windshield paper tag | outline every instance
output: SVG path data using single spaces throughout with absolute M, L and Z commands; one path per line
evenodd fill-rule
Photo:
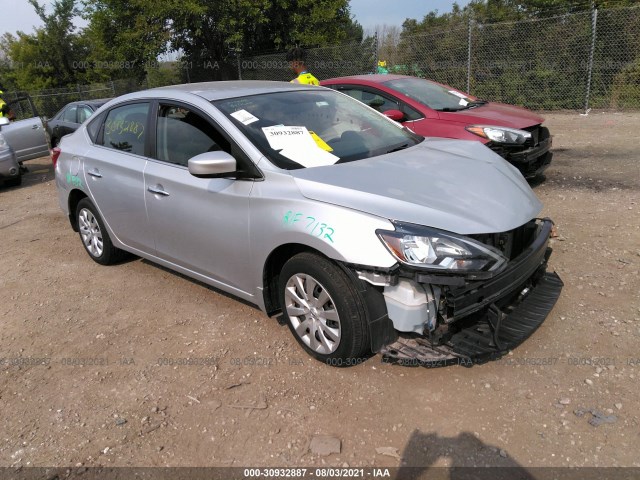
M 458 97 L 463 99 L 467 99 L 468 97 L 468 96 L 464 94 L 453 90 L 449 90 L 449 94 L 450 93 Z
M 243 124 L 247 125 L 259 120 L 258 118 L 253 115 L 249 112 L 243 109 L 242 109 L 235 112 L 231 113 L 231 117 L 232 116 Z
M 463 106 L 467 106 L 468 104 L 468 102 L 464 99 L 461 98 L 459 102 L 460 105 Z
M 280 150 L 280 154 L 294 161 L 307 168 L 311 167 L 331 165 L 335 164 L 339 158 L 320 147 L 305 126 L 273 126 L 262 128 L 271 148 L 275 150 Z

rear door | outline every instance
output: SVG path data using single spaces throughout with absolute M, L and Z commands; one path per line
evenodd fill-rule
M 17 118 L 8 125 L 2 127 L 2 132 L 9 145 L 13 148 L 18 161 L 24 161 L 48 155 L 49 153 L 49 147 L 43 123 L 30 99 L 31 98 L 22 98 L 9 103 L 10 106 Z
M 102 217 L 115 237 L 127 246 L 150 254 L 154 253 L 153 234 L 149 231 L 145 208 L 144 169 L 147 162 L 146 152 L 147 128 L 150 103 L 142 101 L 117 105 L 95 120 L 101 123 L 94 145 L 89 148 L 83 160 L 84 180 Z

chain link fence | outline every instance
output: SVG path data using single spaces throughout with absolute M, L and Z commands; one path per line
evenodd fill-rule
M 428 78 L 454 87 L 485 99 L 520 105 L 534 109 L 552 110 L 557 109 L 587 110 L 591 108 L 610 109 L 640 108 L 640 6 L 615 9 L 590 11 L 516 22 L 482 24 L 469 17 L 453 18 L 447 28 L 433 29 L 425 34 L 409 36 L 404 35 L 394 44 L 379 45 L 377 38 L 369 43 L 308 50 L 308 68 L 320 80 L 333 77 L 376 72 L 377 60 L 386 60 L 388 72 Z M 239 59 L 239 76 L 244 79 L 289 80 L 293 77 L 285 62 L 285 52 L 243 58 Z
M 585 111 L 590 108 L 609 109 L 640 109 L 640 7 L 622 8 L 590 11 L 525 21 L 482 24 L 464 16 L 452 18 L 446 28 L 433 29 L 425 34 L 409 36 L 401 35 L 390 43 L 376 35 L 361 42 L 312 49 L 308 49 L 307 67 L 319 80 L 342 76 L 375 73 L 379 60 L 386 60 L 388 72 L 428 78 L 454 87 L 485 99 L 519 105 L 538 110 L 568 109 Z M 100 84 L 82 85 L 44 91 L 6 93 L 3 98 L 7 101 L 29 93 L 41 115 L 51 117 L 66 104 L 72 101 L 112 97 L 150 87 L 149 83 L 130 80 L 118 80 Z M 289 81 L 294 77 L 285 59 L 286 51 L 281 51 L 246 57 L 237 57 L 225 63 L 224 78 Z M 200 68 L 200 76 L 190 72 L 189 65 L 182 65 L 186 82 L 213 80 L 221 68 L 218 62 L 210 61 L 210 68 Z
M 373 38 L 360 43 L 351 43 L 328 47 L 308 49 L 305 64 L 312 73 L 319 79 L 325 79 L 339 76 L 354 75 L 373 72 L 377 64 L 377 53 L 376 42 Z M 267 80 L 290 81 L 293 75 L 285 58 L 286 51 L 248 57 L 239 59 L 239 77 L 245 80 Z
M 51 118 L 63 107 L 70 102 L 77 101 L 110 98 L 146 88 L 149 86 L 146 82 L 140 83 L 131 79 L 125 79 L 87 85 L 76 85 L 63 88 L 50 89 L 28 92 L 6 92 L 3 96 L 4 100 L 11 104 L 17 119 L 26 118 L 34 116 L 28 103 L 19 99 L 30 97 L 38 115 Z

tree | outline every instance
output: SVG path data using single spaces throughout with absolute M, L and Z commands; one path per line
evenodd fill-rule
M 210 79 L 235 78 L 237 68 L 230 64 L 240 55 L 244 57 L 263 52 L 285 49 L 295 45 L 306 47 L 324 46 L 352 39 L 362 41 L 362 27 L 351 19 L 348 0 L 220 0 L 215 2 L 198 3 L 188 8 L 181 7 L 173 19 L 173 29 L 172 48 L 184 52 L 185 65 L 192 70 L 191 75 Z
M 83 72 L 82 63 L 86 55 L 86 46 L 81 39 L 81 35 L 77 33 L 73 21 L 79 12 L 75 5 L 75 0 L 55 0 L 52 4 L 52 12 L 47 14 L 43 5 L 39 4 L 37 0 L 28 0 L 44 24 L 42 28 L 37 28 L 34 33 L 29 34 L 19 31 L 14 35 L 6 33 L 0 40 L 0 48 L 9 60 L 12 68 L 5 74 L 8 82 L 14 89 L 23 90 L 38 88 L 50 88 L 62 86 L 75 82 Z
M 97 0 L 87 4 L 82 15 L 90 22 L 85 31 L 86 41 L 92 46 L 86 59 L 90 69 L 89 76 L 91 81 L 100 81 L 124 78 L 132 78 L 139 81 L 144 80 L 148 66 L 157 63 L 157 57 L 168 50 L 172 35 L 172 19 L 182 4 L 185 9 L 192 8 L 193 2 L 186 1 L 180 4 L 175 0 L 157 2 L 149 0 L 134 0 L 126 2 L 119 0 Z

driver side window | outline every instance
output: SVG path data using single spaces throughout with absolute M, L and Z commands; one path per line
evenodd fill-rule
M 230 152 L 230 146 L 228 141 L 205 119 L 198 113 L 179 105 L 164 105 L 160 106 L 156 135 L 156 159 L 177 165 L 188 166 L 188 160 L 197 155 L 208 152 L 220 150 Z
M 421 114 L 410 107 L 405 103 L 394 98 L 379 93 L 368 90 L 356 88 L 351 88 L 347 89 L 338 90 L 369 106 L 381 113 L 390 110 L 398 110 L 405 114 L 405 120 L 416 120 L 422 118 Z

